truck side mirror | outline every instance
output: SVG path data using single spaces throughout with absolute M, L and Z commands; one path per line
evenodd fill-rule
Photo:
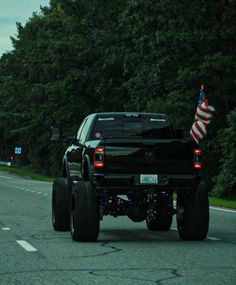
M 60 133 L 59 128 L 51 127 L 52 134 L 51 137 L 51 141 L 54 141 L 55 142 L 59 140 L 60 138 Z
M 183 139 L 184 137 L 184 133 L 182 129 L 175 129 L 175 135 L 176 139 Z

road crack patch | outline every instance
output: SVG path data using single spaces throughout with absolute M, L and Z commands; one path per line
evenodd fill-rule
M 104 256 L 117 253 L 123 250 L 123 249 L 118 248 L 114 246 L 110 245 L 110 242 L 104 242 L 99 245 L 103 248 L 107 248 L 111 250 L 104 252 L 91 255 L 88 255 L 80 256 L 84 258 L 91 257 L 95 257 Z
M 129 280 L 143 282 L 147 282 L 158 285 L 162 285 L 164 281 L 182 277 L 178 270 L 174 268 L 145 268 L 142 267 L 138 268 L 120 268 L 102 269 L 96 268 L 98 269 L 87 269 L 89 268 L 79 269 L 76 268 L 66 269 L 59 268 L 51 269 L 27 270 L 17 271 L 0 272 L 0 276 L 3 275 L 11 275 L 40 273 L 67 273 L 72 272 L 83 273 L 83 272 L 93 276 L 107 278 L 107 277 L 112 278 L 124 280 Z M 142 276 L 140 276 L 140 272 L 142 272 Z
M 162 285 L 164 281 L 170 280 L 182 277 L 182 276 L 179 272 L 178 274 L 178 269 L 170 268 L 148 268 L 150 269 L 144 268 L 129 268 L 125 269 L 115 269 L 97 270 L 93 270 L 88 273 L 90 274 L 99 277 L 106 277 L 120 279 L 124 281 L 124 280 L 128 280 L 144 282 L 149 282 L 158 285 Z M 142 272 L 143 277 L 139 276 L 140 271 L 141 272 Z

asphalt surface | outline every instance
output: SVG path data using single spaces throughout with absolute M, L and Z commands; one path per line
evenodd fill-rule
M 106 285 L 119 284 L 151 285 L 177 284 L 185 285 L 200 284 L 223 284 L 232 285 L 236 284 L 236 211 L 230 211 L 211 208 L 211 217 L 209 234 L 205 241 L 197 242 L 191 242 L 181 241 L 176 230 L 176 224 L 174 220 L 171 230 L 167 232 L 152 232 L 147 230 L 145 223 L 134 223 L 125 217 L 105 217 L 101 224 L 100 236 L 97 242 L 89 243 L 77 243 L 72 241 L 69 232 L 54 232 L 51 223 L 51 183 L 33 181 L 4 173 L 0 171 L 0 285 L 57 284 L 55 285 L 66 284 L 102 284 Z

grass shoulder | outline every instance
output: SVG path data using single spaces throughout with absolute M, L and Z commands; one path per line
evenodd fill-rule
M 209 202 L 211 206 L 219 207 L 223 208 L 227 208 L 236 209 L 236 199 L 224 199 L 213 197 L 209 197 Z
M 2 171 L 7 172 L 12 174 L 21 176 L 27 178 L 31 178 L 29 179 L 35 180 L 47 182 L 52 182 L 53 180 L 53 178 L 51 177 L 45 176 L 35 172 L 29 169 L 23 168 L 14 167 L 4 166 L 0 165 L 0 171 Z

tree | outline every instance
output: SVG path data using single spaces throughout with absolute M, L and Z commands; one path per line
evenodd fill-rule
M 220 131 L 218 137 L 219 146 L 221 147 L 222 154 L 221 161 L 220 159 L 221 165 L 219 174 L 216 178 L 216 184 L 212 193 L 220 197 L 232 198 L 236 198 L 236 178 L 235 174 L 236 166 L 236 108 L 228 114 L 227 119 L 228 123 L 228 127 Z

